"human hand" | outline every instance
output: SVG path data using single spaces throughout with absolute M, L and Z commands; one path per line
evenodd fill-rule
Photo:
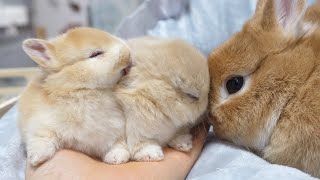
M 187 153 L 178 151 L 167 147 L 163 149 L 165 156 L 164 160 L 157 162 L 131 162 L 119 165 L 109 165 L 93 159 L 82 153 L 69 150 L 61 150 L 55 154 L 53 158 L 38 167 L 32 168 L 27 162 L 26 179 L 28 180 L 59 179 L 64 180 L 75 179 L 80 180 L 93 179 L 97 180 L 102 179 L 149 179 L 175 179 L 179 180 L 185 178 L 198 158 L 200 154 L 206 139 L 208 130 L 208 125 L 201 124 L 193 128 L 193 147 L 191 151 Z

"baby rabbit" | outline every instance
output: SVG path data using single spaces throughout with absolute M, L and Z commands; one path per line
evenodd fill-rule
M 183 151 L 189 151 L 192 147 L 192 137 L 188 129 L 197 123 L 198 118 L 204 113 L 207 107 L 209 86 L 209 73 L 206 59 L 200 52 L 186 43 L 180 40 L 162 39 L 147 37 L 129 40 L 128 44 L 130 48 L 133 65 L 128 75 L 123 78 L 116 88 L 116 95 L 122 107 L 127 120 L 126 131 L 128 147 L 131 154 L 131 159 L 137 161 L 158 161 L 164 158 L 162 147 L 168 144 L 174 148 Z
M 122 76 L 126 75 L 127 69 L 131 62 L 129 50 L 125 43 L 109 34 L 102 31 L 90 28 L 78 28 L 68 31 L 67 33 L 49 41 L 34 39 L 28 39 L 23 42 L 23 50 L 41 67 L 41 72 L 28 86 L 21 96 L 19 102 L 19 126 L 24 144 L 25 143 L 28 158 L 32 166 L 36 166 L 52 157 L 58 149 L 68 148 L 80 151 L 94 157 L 100 158 L 105 162 L 111 164 L 117 164 L 127 162 L 130 156 L 125 143 L 125 118 L 120 107 L 112 93 L 112 89 Z
M 320 30 L 311 22 L 306 22 L 304 16 L 306 9 L 304 0 L 259 0 L 254 16 L 244 25 L 242 31 L 237 33 L 220 47 L 213 51 L 209 57 L 209 69 L 211 77 L 211 88 L 209 104 L 210 114 L 216 135 L 222 138 L 261 153 L 262 157 L 273 163 L 291 166 L 302 170 L 316 177 L 320 177 L 320 57 Z

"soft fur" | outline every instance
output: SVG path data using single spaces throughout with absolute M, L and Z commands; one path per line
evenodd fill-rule
M 215 134 L 220 137 L 259 152 L 264 158 L 272 163 L 286 165 L 300 169 L 316 177 L 320 177 L 320 53 L 320 31 L 316 24 L 320 22 L 315 16 L 319 17 L 319 9 L 313 6 L 304 18 L 306 9 L 304 0 L 259 0 L 255 14 L 244 26 L 242 30 L 209 55 L 209 69 L 211 77 L 210 111 Z M 237 93 L 229 96 L 225 88 L 225 82 L 234 75 L 243 75 L 246 80 L 244 87 Z
M 80 151 L 103 160 L 105 163 L 116 164 L 127 162 L 130 156 L 125 143 L 125 118 L 113 94 L 112 89 L 123 75 L 123 69 L 130 65 L 130 61 L 129 50 L 125 43 L 105 32 L 89 28 L 79 28 L 69 31 L 63 35 L 49 41 L 34 39 L 29 39 L 23 42 L 23 48 L 28 55 L 41 66 L 41 71 L 37 77 L 31 82 L 21 96 L 19 102 L 19 126 L 23 140 L 26 146 L 27 155 L 31 165 L 36 166 L 52 157 L 60 148 L 69 148 Z M 91 58 L 95 53 L 97 56 Z
M 206 60 L 202 54 L 188 44 L 180 40 L 169 40 L 146 37 L 130 40 L 128 44 L 131 50 L 133 65 L 128 76 L 125 76 L 116 88 L 116 94 L 123 108 L 127 121 L 126 131 L 128 147 L 131 153 L 131 159 L 138 161 L 155 161 L 163 159 L 162 145 L 163 146 L 169 143 L 169 146 L 182 151 L 189 151 L 192 147 L 192 137 L 188 129 L 195 124 L 200 116 L 204 113 L 207 107 L 209 86 L 209 74 Z

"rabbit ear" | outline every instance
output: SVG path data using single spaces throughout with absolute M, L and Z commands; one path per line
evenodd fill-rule
M 264 8 L 265 3 L 266 5 L 267 0 L 258 0 L 256 7 L 255 14 L 255 16 L 261 16 L 263 12 Z
M 53 45 L 52 45 L 48 42 L 44 40 L 36 39 L 28 39 L 23 42 L 23 49 L 29 57 L 42 67 L 47 68 L 54 64 L 53 63 L 54 59 L 52 56 L 52 54 L 51 52 L 53 48 Z
M 313 27 L 309 24 L 303 22 L 303 17 L 305 13 L 306 9 L 306 4 L 305 0 L 259 0 L 257 7 L 256 14 L 261 16 L 261 22 L 262 29 L 268 31 L 275 28 L 280 28 L 286 36 L 287 35 L 297 37 L 302 35 L 309 31 Z

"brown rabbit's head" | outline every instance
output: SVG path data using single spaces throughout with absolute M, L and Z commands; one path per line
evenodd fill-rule
M 58 37 L 48 41 L 37 39 L 28 39 L 23 42 L 23 49 L 43 70 L 46 75 L 44 78 L 44 82 L 49 86 L 54 86 L 58 88 L 75 89 L 82 89 L 107 88 L 111 87 L 119 81 L 120 77 L 126 74 L 131 62 L 129 48 L 123 41 L 105 32 L 96 29 L 82 27 L 84 28 L 75 28 Z
M 211 78 L 210 103 L 209 110 L 216 135 L 222 138 L 233 142 L 237 144 L 257 150 L 263 150 L 268 143 L 273 130 L 277 122 L 281 115 L 282 110 L 286 105 L 290 98 L 305 81 L 314 69 L 315 65 L 315 55 L 314 50 L 307 45 L 309 40 L 315 33 L 317 27 L 311 23 L 307 22 L 303 19 L 306 9 L 304 0 L 259 0 L 257 6 L 254 16 L 244 25 L 242 30 L 235 35 L 221 46 L 212 52 L 209 57 L 209 69 Z

